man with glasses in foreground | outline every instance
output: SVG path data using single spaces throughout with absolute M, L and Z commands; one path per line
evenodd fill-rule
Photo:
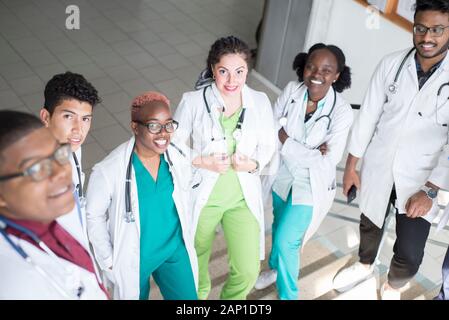
M 168 99 L 160 93 L 148 92 L 134 99 L 131 108 L 131 126 L 134 136 L 111 152 L 104 160 L 94 166 L 89 182 L 87 193 L 87 221 L 88 233 L 99 265 L 114 285 L 114 299 L 135 299 L 148 300 L 150 290 L 150 277 L 153 276 L 164 298 L 168 300 L 197 300 L 197 262 L 191 232 L 191 191 L 199 184 L 192 179 L 191 161 L 186 158 L 188 153 L 172 143 L 172 136 L 179 124 L 173 120 Z
M 448 135 L 449 113 L 449 85 L 443 85 L 449 81 L 449 58 L 447 54 L 449 43 L 449 0 L 417 0 L 413 33 L 414 50 L 406 50 L 388 55 L 380 63 L 373 76 L 357 119 L 354 124 L 348 146 L 349 153 L 343 179 L 343 192 L 346 196 L 349 189 L 355 185 L 360 192 L 360 208 L 362 213 L 360 223 L 359 261 L 339 271 L 334 279 L 334 288 L 339 291 L 345 291 L 372 276 L 384 229 L 384 225 L 390 202 L 394 205 L 396 214 L 396 240 L 386 282 L 381 287 L 381 299 L 400 299 L 400 291 L 417 273 L 423 259 L 425 246 L 432 222 L 439 212 L 437 197 L 439 188 L 449 189 L 449 157 Z M 360 177 L 355 168 L 359 158 L 363 158 Z
M 108 296 L 97 275 L 87 242 L 80 227 L 67 229 L 64 224 L 59 223 L 56 219 L 71 212 L 75 206 L 70 163 L 71 150 L 68 144 L 59 144 L 49 130 L 45 128 L 37 117 L 24 113 L 12 111 L 0 111 L 0 299 L 106 299 Z

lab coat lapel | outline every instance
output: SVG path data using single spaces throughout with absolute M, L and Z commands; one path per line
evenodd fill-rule
M 131 209 L 133 213 L 135 218 L 135 222 L 134 222 L 138 236 L 140 237 L 140 217 L 139 212 L 138 197 L 136 181 L 135 171 L 133 167 L 131 169 Z M 126 173 L 130 158 L 134 151 L 135 139 L 134 135 L 129 141 L 124 155 L 122 167 L 124 174 L 126 180 Z M 123 185 L 123 204 L 124 202 L 123 209 L 124 209 L 120 216 L 121 220 L 126 210 L 126 206 L 125 197 L 126 189 Z M 125 186 L 125 179 L 123 183 Z
M 407 60 L 404 65 L 404 69 L 406 69 L 407 76 L 409 77 L 413 84 L 414 88 L 419 92 L 419 87 L 417 73 L 416 63 L 415 58 L 415 54 L 411 54 L 407 59 Z M 410 85 L 408 80 L 405 80 L 401 79 L 401 74 L 398 79 L 398 83 L 406 83 Z M 398 91 L 400 90 L 402 89 L 398 89 Z

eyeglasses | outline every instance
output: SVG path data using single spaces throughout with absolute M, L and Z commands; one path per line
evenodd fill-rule
M 169 122 L 168 122 L 164 125 L 161 124 L 157 122 L 152 122 L 146 123 L 139 121 L 133 121 L 143 126 L 147 127 L 148 131 L 153 134 L 159 134 L 162 130 L 163 127 L 167 133 L 172 133 L 177 129 L 179 124 L 177 121 L 173 120 Z
M 448 28 L 449 28 L 449 26 L 444 27 L 444 26 L 427 27 L 419 24 L 418 25 L 414 25 L 413 30 L 413 31 L 415 35 L 424 36 L 427 32 L 428 30 L 432 37 L 438 37 L 442 36 L 445 29 Z
M 38 161 L 31 165 L 23 171 L 18 173 L 6 175 L 0 177 L 0 182 L 24 176 L 29 176 L 36 182 L 42 181 L 52 175 L 53 171 L 53 159 L 60 165 L 67 165 L 70 161 L 70 157 L 72 153 L 70 144 L 61 144 L 54 152 L 51 156 L 42 159 Z

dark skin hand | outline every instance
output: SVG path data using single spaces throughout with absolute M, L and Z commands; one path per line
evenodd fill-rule
M 285 143 L 285 142 L 289 137 L 285 131 L 284 128 L 281 128 L 278 133 L 278 137 L 280 142 L 283 144 Z M 326 155 L 329 150 L 328 151 L 328 146 L 326 142 L 325 142 L 318 147 L 318 148 L 322 155 Z
M 405 208 L 407 213 L 407 217 L 412 218 L 417 218 L 425 216 L 429 211 L 432 207 L 433 202 L 432 201 L 426 194 L 424 191 L 419 191 L 409 198 L 406 204 Z

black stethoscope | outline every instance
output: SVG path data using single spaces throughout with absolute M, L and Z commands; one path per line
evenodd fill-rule
M 78 195 L 79 203 L 80 201 L 80 206 L 84 208 L 86 204 L 86 200 L 84 196 L 83 186 L 82 181 L 81 172 L 81 168 L 76 155 L 74 151 L 73 153 L 72 153 L 76 168 L 77 171 L 78 181 L 79 182 L 77 186 L 76 186 Z
M 334 88 L 332 86 L 333 92 L 333 102 L 332 107 L 330 111 L 327 115 L 323 115 L 315 119 L 315 123 L 322 119 L 327 119 L 328 121 L 327 129 L 328 131 L 332 122 L 331 116 L 333 112 L 336 105 L 336 92 Z M 279 120 L 279 124 L 283 127 L 287 124 L 288 108 L 287 104 L 284 106 L 283 115 Z M 301 84 L 291 95 L 299 90 L 304 84 L 305 83 L 301 83 Z M 293 98 L 290 103 L 292 104 L 297 102 Z
M 135 216 L 132 211 L 131 200 L 131 177 L 132 171 L 133 153 L 132 151 L 130 156 L 126 171 L 125 188 L 125 221 L 128 223 L 135 222 Z M 187 158 L 185 153 L 177 146 L 172 142 L 169 144 L 178 151 L 183 157 Z M 173 163 L 170 157 L 168 150 L 165 153 L 167 157 L 167 160 L 170 166 L 173 167 Z M 200 185 L 201 181 L 191 187 L 193 189 L 197 188 Z M 135 147 L 134 144 L 133 151 Z
M 0 232 L 5 239 L 12 248 L 43 277 L 64 297 L 68 299 L 79 299 L 84 291 L 85 287 L 80 278 L 74 287 L 76 287 L 76 293 L 69 292 L 66 288 L 58 283 L 54 278 L 54 276 L 50 275 L 47 271 L 34 262 L 31 258 L 21 246 L 13 241 L 6 231 L 6 228 L 9 227 L 23 233 L 29 237 L 61 267 L 65 270 L 69 269 L 62 264 L 59 257 L 34 233 L 30 230 L 9 220 L 6 217 L 0 216 Z
M 415 49 L 416 48 L 412 48 L 406 55 L 401 62 L 401 63 L 396 73 L 393 83 L 390 84 L 388 88 L 389 92 L 393 94 L 396 94 L 398 90 L 398 80 L 403 68 L 405 63 L 408 58 L 412 53 Z
M 245 115 L 246 109 L 244 105 L 243 107 L 238 120 L 236 127 L 233 133 L 233 136 L 237 141 L 240 140 L 242 133 L 242 127 L 245 117 Z M 213 131 L 214 121 L 211 112 L 211 110 L 206 97 L 206 92 L 207 88 L 211 88 L 211 84 L 203 89 L 203 98 L 206 108 L 208 114 L 211 122 L 211 141 L 213 141 L 218 140 L 214 138 Z M 226 140 L 226 136 L 225 138 L 224 134 L 222 140 Z
M 397 93 L 398 89 L 398 80 L 406 61 L 415 49 L 416 48 L 412 48 L 406 55 L 401 62 L 401 63 L 396 73 L 393 83 L 389 85 L 388 89 L 390 93 L 395 94 Z M 447 124 L 442 124 L 438 122 L 438 101 L 441 95 L 441 93 L 445 86 L 449 86 L 449 82 L 445 83 L 443 83 L 439 88 L 437 92 L 436 105 L 435 104 L 436 122 L 439 124 L 443 126 L 447 126 Z M 441 107 L 444 103 L 444 102 L 440 105 Z M 447 99 L 448 101 L 449 99 L 449 95 Z M 419 115 L 421 116 L 420 112 Z

